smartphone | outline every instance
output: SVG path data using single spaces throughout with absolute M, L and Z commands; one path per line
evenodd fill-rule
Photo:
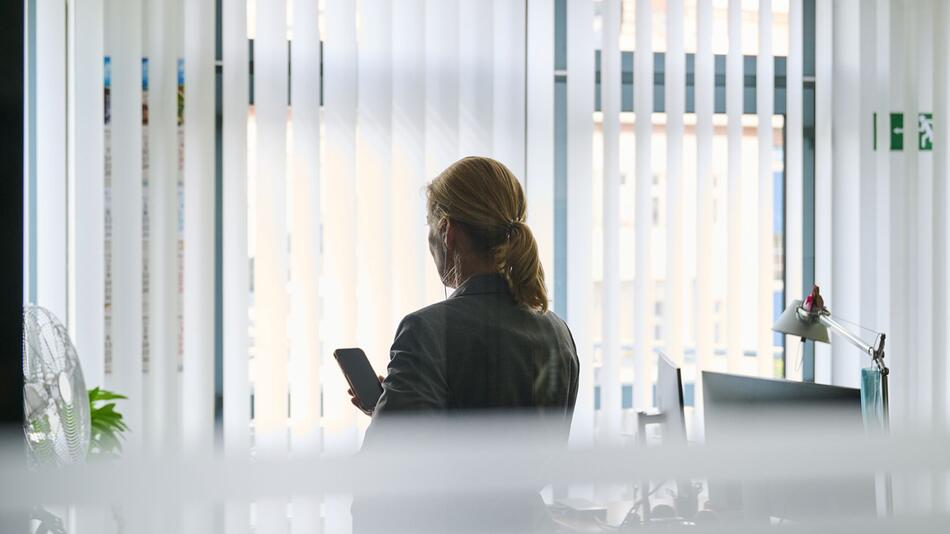
M 334 351 L 334 355 L 343 373 L 361 408 L 371 411 L 375 406 L 383 390 L 377 374 L 373 369 L 365 353 L 359 348 L 342 348 Z

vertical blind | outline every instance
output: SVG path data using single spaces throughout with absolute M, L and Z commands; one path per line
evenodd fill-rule
M 381 373 L 400 317 L 445 295 L 427 251 L 423 186 L 451 162 L 470 153 L 495 156 L 511 168 L 524 185 L 549 287 L 572 330 L 581 360 L 581 382 L 572 435 L 574 445 L 614 440 L 622 433 L 624 408 L 649 408 L 658 351 L 684 367 L 696 408 L 701 408 L 700 370 L 801 377 L 797 340 L 777 340 L 769 328 L 776 312 L 804 289 L 810 262 L 835 314 L 889 334 L 895 413 L 946 423 L 946 183 L 947 39 L 942 29 L 950 12 L 941 2 L 626 0 L 505 0 L 221 1 L 221 36 L 216 36 L 214 2 L 104 0 L 69 4 L 37 0 L 28 164 L 26 299 L 48 307 L 68 324 L 90 385 L 103 384 L 131 397 L 122 407 L 131 427 L 129 451 L 211 450 L 215 444 L 216 351 L 221 350 L 222 445 L 230 455 L 356 451 L 368 420 L 352 409 L 330 354 L 336 347 L 362 345 Z M 837 342 L 815 350 L 818 381 L 855 385 L 862 361 L 851 347 Z M 285 531 L 287 499 L 258 503 L 255 520 L 262 531 Z M 315 503 L 293 500 L 295 527 L 314 524 L 321 512 Z M 888 146 L 893 113 L 903 116 L 903 149 Z M 331 502 L 323 511 L 328 524 L 346 521 L 345 502 Z M 245 525 L 247 503 L 227 506 L 228 525 Z M 556 44 L 564 44 L 566 69 L 555 69 Z M 556 80 L 567 78 L 565 99 L 556 98 Z
M 214 10 L 206 3 L 105 1 L 99 15 L 93 6 L 76 13 L 102 29 L 103 40 L 75 32 L 73 63 L 103 66 L 107 122 L 89 125 L 88 110 L 76 103 L 76 127 L 103 134 L 102 160 L 70 168 L 70 178 L 83 184 L 72 189 L 71 240 L 79 243 L 86 227 L 106 234 L 88 249 L 73 245 L 77 259 L 65 269 L 75 294 L 70 322 L 94 379 L 135 394 L 130 415 L 135 425 L 150 429 L 144 442 L 169 441 L 200 447 L 213 443 L 216 231 L 221 237 L 221 339 L 225 447 L 230 451 L 354 450 L 363 424 L 345 401 L 343 381 L 323 356 L 336 345 L 363 344 L 381 369 L 398 318 L 443 294 L 426 251 L 422 190 L 428 178 L 462 155 L 479 152 L 500 158 L 519 174 L 531 202 L 530 214 L 551 285 L 558 276 L 567 277 L 566 314 L 583 354 L 602 338 L 603 362 L 584 357 L 576 436 L 585 443 L 594 438 L 594 383 L 604 386 L 608 429 L 620 419 L 620 362 L 625 358 L 621 250 L 634 248 L 633 334 L 637 406 L 649 405 L 657 330 L 673 360 L 682 363 L 689 344 L 703 368 L 713 368 L 713 275 L 705 266 L 712 251 L 713 190 L 710 161 L 714 134 L 713 24 L 722 7 L 706 2 L 671 2 L 656 15 L 650 2 L 567 2 L 567 72 L 554 72 L 555 2 L 526 2 L 333 2 L 323 7 L 305 0 L 265 6 L 239 1 L 221 4 L 221 227 L 215 230 Z M 553 76 L 567 74 L 567 270 L 553 271 L 555 202 Z M 740 2 L 728 3 L 729 203 L 739 203 L 742 112 Z M 771 108 L 770 13 L 768 3 L 758 12 L 758 84 L 759 203 L 771 205 Z M 622 150 L 621 27 L 635 12 L 634 107 L 635 151 Z M 603 142 L 603 189 L 595 200 L 592 157 L 595 48 L 603 53 L 603 108 L 597 116 Z M 607 288 L 599 325 L 593 320 L 591 222 L 597 211 L 604 218 L 603 275 Z M 655 140 L 654 48 L 665 53 L 664 140 Z M 665 167 L 666 231 L 656 233 L 652 219 L 655 169 Z M 741 210 L 730 210 L 728 263 L 742 256 Z M 743 318 L 728 301 L 729 362 L 742 357 L 736 326 Z M 699 163 L 694 177 L 681 164 L 687 124 L 692 126 Z M 687 42 L 695 45 L 693 118 L 687 117 Z M 94 77 L 75 77 L 76 97 L 98 101 Z M 630 206 L 636 218 L 634 243 L 625 240 L 619 224 Z M 40 229 L 38 242 L 54 252 L 67 237 Z M 625 203 L 622 170 L 633 165 L 634 204 Z M 771 365 L 771 335 L 759 327 L 760 359 Z M 658 317 L 655 279 L 664 272 L 666 312 Z M 76 279 L 77 272 L 103 283 L 94 299 Z M 771 296 L 771 263 L 762 261 L 759 285 Z M 687 191 L 696 191 L 694 228 L 686 226 Z M 770 248 L 771 224 L 760 224 L 759 248 Z M 738 295 L 741 269 L 729 269 L 728 289 Z M 56 293 L 54 276 L 38 272 L 43 290 Z M 772 313 L 772 305 L 760 292 L 755 315 Z M 90 317 L 102 317 L 103 338 L 98 340 Z M 181 413 L 180 428 L 168 428 L 168 413 Z M 141 356 L 142 380 L 129 354 Z M 105 211 L 104 226 L 86 211 Z M 655 146 L 667 147 L 662 159 L 654 158 Z M 40 292 L 38 300 L 64 308 Z M 667 243 L 654 254 L 658 237 Z

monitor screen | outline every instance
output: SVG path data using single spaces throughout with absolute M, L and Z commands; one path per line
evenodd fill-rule
M 664 415 L 663 434 L 663 443 L 686 444 L 686 434 L 684 412 L 684 404 L 681 371 L 677 366 L 664 355 L 660 354 L 658 358 L 656 390 L 656 408 Z
M 705 438 L 707 443 L 729 438 L 730 433 L 778 436 L 792 428 L 803 428 L 821 435 L 822 429 L 834 427 L 835 431 L 863 432 L 860 389 L 778 379 L 770 379 L 702 371 Z M 802 519 L 821 517 L 868 516 L 876 513 L 875 481 L 873 476 L 763 481 L 735 481 L 709 480 L 710 508 L 724 515 L 739 515 L 749 519 L 763 518 Z

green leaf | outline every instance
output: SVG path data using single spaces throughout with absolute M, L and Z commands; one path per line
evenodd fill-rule
M 126 396 L 96 387 L 88 391 L 90 406 L 91 437 L 90 441 L 89 456 L 100 459 L 112 459 L 117 458 L 122 449 L 123 434 L 128 428 L 121 413 L 116 410 L 116 403 L 107 401 L 126 399 Z
M 110 400 L 119 399 L 127 399 L 127 397 L 123 395 L 107 390 L 104 390 L 98 387 L 97 387 L 89 391 L 90 402 Z

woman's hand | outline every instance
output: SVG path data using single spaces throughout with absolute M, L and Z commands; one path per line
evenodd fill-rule
M 368 409 L 361 406 L 355 395 L 351 389 L 347 389 L 347 392 L 350 396 L 352 404 L 365 414 L 372 417 L 374 410 L 375 406 Z M 378 375 L 378 378 L 381 384 L 384 380 L 384 377 L 382 375 Z

